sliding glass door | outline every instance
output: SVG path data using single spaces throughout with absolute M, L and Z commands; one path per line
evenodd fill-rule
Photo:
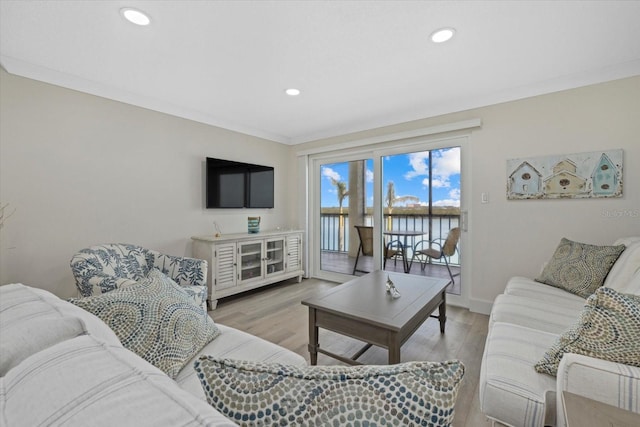
M 440 253 L 451 230 L 460 227 L 461 173 L 460 146 L 451 146 L 434 149 L 397 153 L 397 150 L 382 156 L 382 182 L 384 193 L 382 208 L 383 228 L 383 240 L 387 257 L 384 270 L 393 271 L 402 271 L 409 274 L 439 276 L 446 278 L 454 277 L 454 284 L 449 288 L 449 292 L 460 294 L 460 273 L 461 269 L 459 243 L 451 253 L 444 256 L 427 256 Z
M 373 208 L 373 163 L 372 158 L 346 161 L 324 163 L 320 165 L 318 179 L 320 184 L 319 203 L 319 232 L 320 270 L 344 274 L 353 274 L 356 259 L 360 245 L 360 240 L 356 226 L 373 226 L 372 212 Z M 372 255 L 359 258 L 359 269 L 373 269 Z

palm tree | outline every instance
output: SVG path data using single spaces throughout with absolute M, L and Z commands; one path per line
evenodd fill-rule
M 392 229 L 392 219 L 391 215 L 393 210 L 394 205 L 397 203 L 403 203 L 409 201 L 419 202 L 419 198 L 415 196 L 410 195 L 404 196 L 396 196 L 395 191 L 395 185 L 393 181 L 388 181 L 387 188 L 387 192 L 385 200 L 386 201 L 388 217 L 387 218 L 387 229 L 390 230 Z
M 344 181 L 339 181 L 331 177 L 332 184 L 336 187 L 338 200 L 339 204 L 339 251 L 342 251 L 344 247 L 344 219 L 342 210 L 343 204 L 344 199 L 349 196 L 346 184 Z

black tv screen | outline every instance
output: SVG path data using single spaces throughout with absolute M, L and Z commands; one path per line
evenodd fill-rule
M 274 171 L 272 167 L 259 167 L 250 169 L 248 176 L 248 203 L 247 207 L 252 208 L 273 208 L 274 192 Z
M 206 158 L 206 208 L 274 208 L 274 168 L 271 167 L 213 158 Z

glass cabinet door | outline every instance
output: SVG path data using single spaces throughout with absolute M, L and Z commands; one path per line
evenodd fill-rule
M 260 278 L 263 276 L 262 265 L 263 267 L 262 258 L 262 249 L 263 241 L 253 241 L 241 243 L 239 248 L 240 262 L 240 281 L 244 281 L 256 278 Z
M 285 268 L 285 255 L 284 251 L 285 245 L 285 240 L 282 238 L 278 239 L 268 240 L 266 242 L 266 274 L 269 275 L 284 272 Z

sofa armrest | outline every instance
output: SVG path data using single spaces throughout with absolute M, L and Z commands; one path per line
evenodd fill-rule
M 162 271 L 169 276 L 180 285 L 201 286 L 207 287 L 207 276 L 208 264 L 206 260 L 161 254 L 155 258 L 154 266 Z
M 562 392 L 566 391 L 640 414 L 640 368 L 575 354 L 565 354 L 560 363 L 557 376 L 557 391 L 556 395 L 557 403 L 557 427 L 565 427 L 564 407 L 562 400 Z
M 154 266 L 173 279 L 179 285 L 185 288 L 193 298 L 196 304 L 201 304 L 206 313 L 207 309 L 208 291 L 207 280 L 208 264 L 206 260 L 162 254 L 154 251 L 149 251 L 155 253 Z

